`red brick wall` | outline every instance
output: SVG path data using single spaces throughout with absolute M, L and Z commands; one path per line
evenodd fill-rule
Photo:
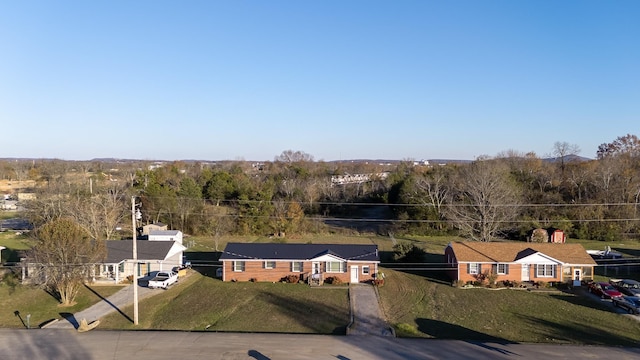
M 243 272 L 233 271 L 233 261 L 223 261 L 224 281 L 248 281 L 253 280 L 263 282 L 277 282 L 288 275 L 305 275 L 311 272 L 312 268 L 312 261 L 303 262 L 303 268 L 302 272 L 295 272 L 291 271 L 291 261 L 277 261 L 274 269 L 264 269 L 264 261 L 245 261 L 245 268 Z M 347 262 L 345 272 L 337 273 L 325 272 L 324 266 L 324 262 L 321 262 L 321 270 L 323 274 L 323 278 L 332 277 L 338 278 L 344 283 L 350 282 L 350 265 L 357 265 L 359 273 L 359 281 L 364 282 L 372 280 L 376 267 L 374 262 L 366 263 L 365 262 L 351 263 Z M 369 275 L 362 274 L 362 266 L 369 266 L 370 271 Z
M 555 277 L 536 277 L 535 264 L 530 264 L 529 280 L 532 281 L 554 282 L 561 281 L 562 277 L 562 266 L 556 266 L 555 273 Z M 522 281 L 522 268 L 520 264 L 509 264 L 509 274 L 502 275 L 498 275 L 496 281 L 503 281 L 507 280 L 512 281 Z M 476 281 L 476 276 L 472 274 L 467 274 L 467 264 L 458 264 L 459 279 L 464 282 L 471 281 Z M 491 264 L 481 264 L 481 272 L 484 273 L 484 272 L 492 269 Z

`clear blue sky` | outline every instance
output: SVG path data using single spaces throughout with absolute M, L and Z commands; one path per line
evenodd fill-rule
M 304 151 L 319 160 L 369 159 L 471 159 L 508 150 L 548 155 L 557 141 L 578 145 L 582 156 L 594 158 L 598 146 L 630 133 L 640 135 L 640 1 L 546 1 L 542 0 L 466 1 L 375 1 L 371 0 L 325 1 L 240 0 L 218 1 L 22 1 L 0 0 L 0 157 L 36 157 L 83 160 L 99 157 L 176 160 L 272 160 L 284 150 Z

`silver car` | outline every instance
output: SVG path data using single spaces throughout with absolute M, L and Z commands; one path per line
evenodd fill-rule
M 620 308 L 624 309 L 631 314 L 640 314 L 640 297 L 634 296 L 622 296 L 624 297 L 616 298 L 612 299 L 613 305 Z

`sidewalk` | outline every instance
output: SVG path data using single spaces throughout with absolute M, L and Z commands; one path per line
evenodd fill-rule
M 386 322 L 380 308 L 377 294 L 374 287 L 368 284 L 351 284 L 349 288 L 350 305 L 353 318 L 353 321 L 347 329 L 347 335 L 364 335 L 387 336 L 394 336 L 390 327 Z
M 132 285 L 124 287 L 116 293 L 86 309 L 74 314 L 63 315 L 64 319 L 51 323 L 45 326 L 48 329 L 77 329 L 82 319 L 86 319 L 87 323 L 91 323 L 113 312 L 119 312 L 124 316 L 128 318 L 121 310 L 128 305 L 133 304 L 134 296 L 134 289 Z M 139 301 L 145 298 L 161 292 L 162 290 L 151 289 L 138 285 L 138 299 Z

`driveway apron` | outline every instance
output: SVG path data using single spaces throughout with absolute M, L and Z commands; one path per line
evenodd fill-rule
M 349 291 L 351 312 L 353 317 L 352 322 L 347 329 L 347 335 L 363 335 L 386 336 L 394 336 L 392 330 L 385 320 L 379 304 L 377 293 L 372 285 L 366 284 L 350 284 Z
M 125 316 L 122 310 L 125 307 L 133 304 L 133 286 L 129 285 L 124 287 L 116 293 L 84 310 L 73 314 L 61 314 L 64 319 L 47 325 L 46 328 L 53 329 L 77 329 L 83 318 L 89 323 L 97 320 L 113 312 L 119 312 Z M 146 287 L 138 286 L 138 299 L 139 301 L 163 290 L 158 290 L 150 289 Z

